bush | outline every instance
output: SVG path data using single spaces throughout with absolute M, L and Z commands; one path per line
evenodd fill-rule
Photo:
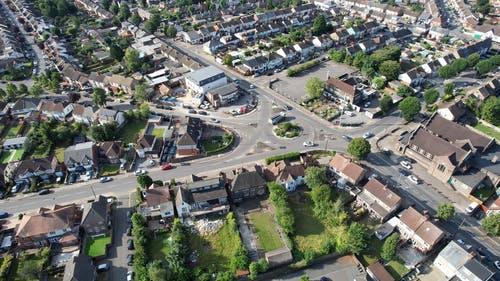
M 284 154 L 278 155 L 277 155 L 266 158 L 265 161 L 266 165 L 268 165 L 273 162 L 276 161 L 284 160 L 295 161 L 300 159 L 300 152 L 292 152 Z
M 8 276 L 11 265 L 14 259 L 14 256 L 11 254 L 6 254 L 3 258 L 2 265 L 1 263 L 0 270 L 0 279 L 2 280 L 6 280 L 7 276 Z
M 269 197 L 274 207 L 277 222 L 281 227 L 286 235 L 291 235 L 294 231 L 294 217 L 292 212 L 290 208 L 288 207 L 287 196 L 286 192 L 283 186 L 277 183 L 272 182 L 268 183 L 269 193 L 270 193 Z
M 294 68 L 291 68 L 287 70 L 287 76 L 290 77 L 297 75 L 297 74 L 313 67 L 319 64 L 322 61 L 315 59 L 317 60 L 313 60 L 300 65 Z

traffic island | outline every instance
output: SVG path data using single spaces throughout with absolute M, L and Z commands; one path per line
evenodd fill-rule
M 302 127 L 294 123 L 290 122 L 284 122 L 279 124 L 274 128 L 273 132 L 274 132 L 276 136 L 286 138 L 293 138 L 299 136 L 302 131 Z

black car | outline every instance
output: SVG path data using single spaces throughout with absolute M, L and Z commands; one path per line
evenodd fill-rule
M 127 215 L 126 213 L 127 218 L 127 222 L 130 223 L 131 221 L 131 214 L 132 216 L 131 211 L 127 211 Z
M 4 219 L 8 217 L 9 215 L 9 213 L 1 211 L 0 212 L 0 219 Z
M 128 250 L 134 250 L 134 243 L 132 239 L 129 239 L 127 242 L 127 246 Z
M 163 109 L 164 107 L 164 106 L 160 104 L 156 104 L 158 105 L 155 105 L 155 108 L 159 109 Z
M 38 195 L 45 195 L 51 193 L 51 190 L 49 189 L 45 189 L 41 190 L 39 193 L 38 191 Z
M 132 236 L 132 227 L 130 226 L 128 226 L 126 230 L 127 237 L 128 236 Z
M 164 106 L 163 109 L 169 110 L 173 110 L 174 109 L 170 106 Z
M 133 256 L 132 254 L 128 254 L 127 257 L 127 264 L 128 266 L 132 266 L 133 264 Z
M 199 111 L 198 114 L 201 115 L 206 115 L 204 116 L 208 115 L 208 113 L 204 111 Z

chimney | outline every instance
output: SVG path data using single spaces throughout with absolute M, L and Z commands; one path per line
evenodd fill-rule
M 498 160 L 498 155 L 494 155 L 491 160 L 492 165 L 493 164 L 496 164 Z

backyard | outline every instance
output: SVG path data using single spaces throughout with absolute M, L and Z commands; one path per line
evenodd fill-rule
M 136 138 L 142 134 L 142 132 L 145 128 L 147 121 L 148 120 L 143 120 L 137 119 L 126 123 L 124 127 L 120 129 L 118 138 L 119 137 L 125 144 L 134 143 L 135 145 L 136 139 Z
M 255 232 L 259 240 L 259 249 L 265 252 L 271 251 L 283 247 L 284 245 L 281 240 L 278 232 L 276 227 L 277 227 L 272 214 L 266 211 L 261 211 L 259 212 L 253 212 L 248 215 L 252 223 Z
M 15 150 L 1 151 L 0 160 L 1 163 L 4 164 L 8 163 L 11 161 L 16 161 L 21 160 L 24 153 L 24 149 L 17 149 L 19 150 Z
M 54 151 L 56 158 L 60 163 L 64 162 L 64 151 L 67 149 L 64 147 L 59 147 L 54 150 Z
M 18 124 L 13 126 L 12 126 L 8 129 L 7 133 L 6 133 L 4 138 L 6 139 L 13 138 L 17 137 L 17 133 L 18 133 L 21 126 L 22 125 Z
M 161 232 L 159 233 L 155 233 L 151 235 L 152 237 L 148 239 L 147 248 L 147 253 L 150 260 L 165 260 L 165 258 L 170 251 L 170 244 L 168 240 L 169 236 L 169 233 L 165 232 Z
M 358 256 L 362 264 L 366 267 L 373 263 L 374 263 L 380 260 L 380 254 L 383 243 L 384 242 L 375 237 L 377 236 L 371 236 L 371 237 L 368 243 L 369 247 L 366 251 L 367 252 Z M 395 260 L 391 261 L 384 266 L 388 271 L 396 280 L 400 280 L 402 276 L 408 273 L 409 271 L 404 265 L 404 264 L 400 259 L 396 257 Z
M 478 123 L 474 128 L 494 138 L 498 142 L 500 139 L 500 132 L 488 126 Z
M 87 242 L 85 250 L 85 253 L 91 257 L 95 257 L 102 256 L 106 254 L 106 245 L 107 245 L 111 243 L 111 239 L 109 235 L 98 237 L 94 238 L 90 238 L 92 237 L 87 238 Z

